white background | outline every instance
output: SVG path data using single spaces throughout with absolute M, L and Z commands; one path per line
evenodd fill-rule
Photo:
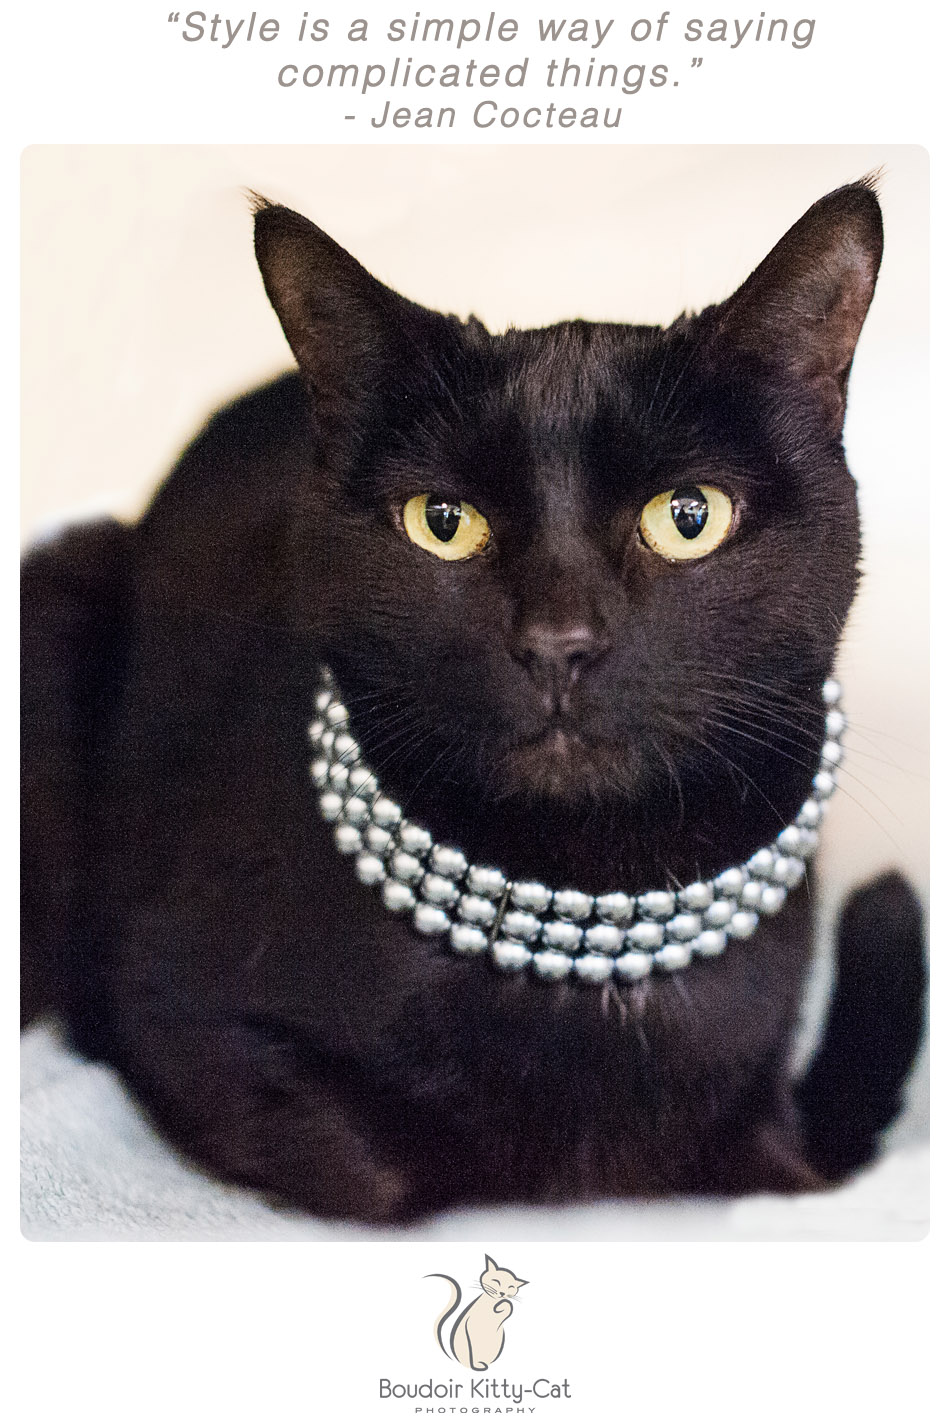
M 940 1360 L 934 1328 L 944 1225 L 938 1212 L 929 1240 L 919 1245 L 506 1245 L 500 1260 L 532 1279 L 537 1307 L 526 1289 L 518 1377 L 530 1356 L 550 1376 L 558 1359 L 580 1400 L 539 1415 L 612 1418 L 637 1415 L 761 1417 L 933 1415 Z M 4 1215 L 17 1312 L 25 1324 L 19 1346 L 30 1416 L 127 1417 L 396 1416 L 371 1401 L 378 1375 L 429 1376 L 432 1341 L 418 1331 L 420 1275 L 434 1269 L 468 1280 L 490 1239 L 465 1245 L 30 1246 L 13 1237 L 13 1206 Z M 21 147 L 39 143 L 345 143 L 353 136 L 326 100 L 270 88 L 271 63 L 263 52 L 226 67 L 224 56 L 175 43 L 162 6 L 105 5 L 93 10 L 56 2 L 36 11 L 12 37 L 5 173 L 9 204 L 5 332 L 15 330 L 17 256 L 12 209 Z M 636 127 L 616 136 L 627 143 L 918 144 L 931 152 L 935 213 L 933 389 L 940 395 L 946 384 L 946 284 L 938 256 L 946 250 L 947 147 L 940 116 L 946 32 L 937 10 L 822 4 L 808 7 L 819 23 L 810 50 L 774 61 L 760 53 L 709 58 L 700 86 L 636 98 Z M 15 347 L 10 339 L 6 429 L 15 429 Z M 568 188 L 550 220 L 557 228 L 563 212 L 576 222 L 577 195 Z M 174 443 L 193 412 L 182 407 L 161 436 Z M 631 295 L 628 318 L 660 319 L 673 312 L 650 312 Z M 59 422 L 56 388 L 48 391 L 50 427 Z M 941 440 L 933 442 L 937 477 L 946 471 Z M 122 193 L 90 191 L 90 201 L 120 201 Z M 358 13 L 400 13 L 399 6 L 363 6 Z M 514 4 L 504 12 L 532 16 L 536 8 Z M 696 4 L 687 11 L 713 18 L 714 8 Z M 935 915 L 934 940 L 939 943 L 946 924 Z M 921 549 L 929 522 L 921 509 Z M 692 289 L 682 301 L 709 299 Z

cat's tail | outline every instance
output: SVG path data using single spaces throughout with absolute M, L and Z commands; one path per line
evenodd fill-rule
M 450 1358 L 454 1356 L 444 1343 L 442 1334 L 445 1323 L 458 1306 L 461 1299 L 461 1289 L 457 1282 L 450 1276 L 434 1273 L 424 1277 L 436 1277 L 445 1279 L 452 1287 L 452 1293 L 448 1305 L 436 1320 L 434 1330 L 436 1340 L 446 1356 Z
M 900 1110 L 905 1082 L 919 1049 L 923 1026 L 926 977 L 921 906 L 908 881 L 893 871 L 856 890 L 846 902 L 839 922 L 835 987 L 823 1039 L 796 1092 L 808 1160 L 830 1184 L 836 1182 L 875 1158 L 880 1134 Z

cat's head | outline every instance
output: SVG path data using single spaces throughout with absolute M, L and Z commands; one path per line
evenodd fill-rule
M 485 1260 L 485 1268 L 480 1277 L 480 1285 L 484 1293 L 496 1300 L 516 1297 L 520 1288 L 525 1286 L 529 1281 L 519 1279 L 512 1271 L 499 1267 L 486 1253 Z
M 822 739 L 820 696 L 856 586 L 859 533 L 855 491 L 840 445 L 847 383 L 855 345 L 872 296 L 882 249 L 881 211 L 869 182 L 842 188 L 813 205 L 730 299 L 664 329 L 579 321 L 499 335 L 416 306 L 377 281 L 318 228 L 285 207 L 262 204 L 256 216 L 256 250 L 267 290 L 312 394 L 318 455 L 294 513 L 294 618 L 337 673 L 367 759 L 410 812 L 452 825 L 447 805 L 519 824 L 570 821 L 574 828 L 623 824 L 617 838 L 668 840 L 687 829 L 698 869 L 704 834 L 715 861 L 725 830 L 740 818 L 750 849 L 772 837 L 805 798 Z

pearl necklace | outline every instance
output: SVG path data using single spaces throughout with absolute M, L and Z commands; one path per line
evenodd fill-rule
M 498 868 L 471 864 L 458 848 L 434 843 L 431 833 L 405 817 L 400 807 L 382 793 L 349 728 L 349 716 L 331 672 L 325 667 L 316 697 L 317 717 L 308 730 L 319 755 L 310 765 L 323 819 L 333 826 L 337 850 L 354 858 L 355 874 L 363 885 L 378 886 L 386 909 L 411 916 L 417 932 L 432 936 L 445 935 L 456 955 L 490 957 L 496 967 L 511 974 L 529 967 L 542 981 L 561 981 L 571 975 L 582 983 L 635 982 L 655 970 L 671 971 L 684 968 L 694 959 L 721 955 L 729 939 L 749 939 L 763 915 L 775 915 L 804 876 L 807 859 L 815 850 L 826 801 L 834 791 L 846 720 L 839 707 L 840 685 L 832 679 L 822 685 L 826 739 L 810 793 L 793 822 L 743 864 L 677 890 L 663 889 L 640 893 L 612 892 L 594 896 L 572 889 L 552 890 L 537 881 L 512 881 Z

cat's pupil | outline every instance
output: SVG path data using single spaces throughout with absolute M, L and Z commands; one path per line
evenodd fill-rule
M 462 511 L 460 505 L 444 502 L 431 497 L 427 501 L 425 511 L 426 522 L 431 532 L 439 541 L 447 543 L 456 535 L 462 516 Z
M 700 490 L 694 486 L 675 490 L 669 502 L 673 521 L 678 531 L 685 539 L 692 540 L 699 536 L 708 519 L 708 503 Z

